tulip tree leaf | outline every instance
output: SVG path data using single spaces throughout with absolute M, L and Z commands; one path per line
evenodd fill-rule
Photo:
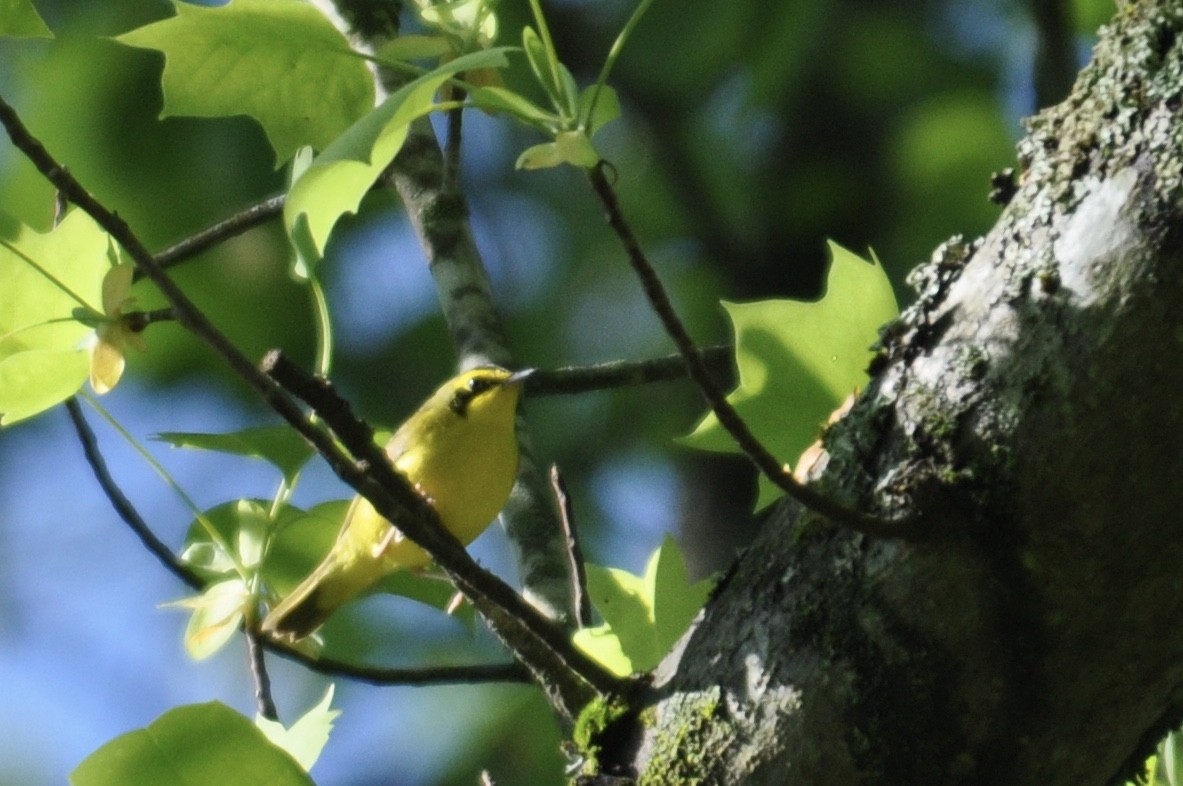
M 504 48 L 498 48 L 472 53 L 452 60 L 429 73 L 409 83 L 391 95 L 377 108 L 360 119 L 318 156 L 293 184 L 284 208 L 284 223 L 289 236 L 305 265 L 317 263 L 323 256 L 330 232 L 343 214 L 356 212 L 362 198 L 393 159 L 406 139 L 411 121 L 433 110 L 436 91 L 458 72 L 480 68 L 503 67 L 506 63 Z
M 575 644 L 619 676 L 654 668 L 684 633 L 706 600 L 714 583 L 710 578 L 691 585 L 682 555 L 673 539 L 667 535 L 659 549 L 651 556 L 643 576 L 637 576 L 620 569 L 587 564 L 588 591 L 593 604 L 605 621 L 603 625 L 578 631 L 575 635 Z
M 145 727 L 114 738 L 86 758 L 70 775 L 71 786 L 186 786 L 217 783 L 223 786 L 314 786 L 313 781 L 290 755 L 272 743 L 250 720 L 219 702 L 180 706 L 167 712 Z
M 727 397 L 760 441 L 786 464 L 794 461 L 816 439 L 826 418 L 855 390 L 864 386 L 868 379 L 866 370 L 873 355 L 871 348 L 878 338 L 878 328 L 898 315 L 898 308 L 889 280 L 877 261 L 868 262 L 833 242 L 829 244 L 831 260 L 825 297 L 815 302 L 776 300 L 748 303 L 723 303 L 734 325 L 739 386 Z M 695 448 L 726 452 L 739 452 L 729 435 L 710 412 L 682 442 Z M 768 504 L 782 493 L 762 476 L 757 508 Z
M 51 232 L 39 233 L 0 215 L 0 342 L 0 424 L 6 425 L 42 412 L 74 394 L 89 376 L 88 341 L 94 337 L 94 329 L 78 319 L 80 315 L 90 319 L 101 319 L 102 283 L 110 267 L 108 236 L 81 210 L 72 210 Z
M 272 464 L 280 470 L 289 483 L 293 482 L 302 468 L 315 452 L 301 436 L 288 426 L 263 426 L 246 428 L 236 432 L 217 434 L 177 432 L 165 432 L 157 435 L 158 439 L 168 442 L 176 447 L 209 450 L 262 459 Z
M 165 100 L 162 116 L 216 117 L 248 114 L 262 125 L 280 163 L 288 161 L 303 144 L 323 150 L 350 125 L 374 106 L 373 76 L 363 60 L 351 49 L 347 40 L 314 5 L 298 0 L 234 0 L 225 6 L 213 8 L 175 1 L 176 15 L 123 34 L 115 39 L 129 46 L 159 50 L 166 55 L 162 82 Z

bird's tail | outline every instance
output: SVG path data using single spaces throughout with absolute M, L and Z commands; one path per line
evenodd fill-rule
M 330 556 L 277 605 L 270 612 L 261 625 L 262 632 L 280 639 L 294 642 L 313 633 L 344 603 L 365 593 L 382 576 L 346 569 Z

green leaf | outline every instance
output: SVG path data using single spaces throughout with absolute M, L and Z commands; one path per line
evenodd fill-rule
M 219 434 L 176 432 L 166 432 L 156 435 L 157 439 L 167 442 L 176 447 L 208 450 L 262 459 L 277 467 L 289 484 L 293 483 L 303 467 L 316 452 L 289 426 L 265 426 L 247 428 L 236 432 Z
M 581 629 L 574 634 L 573 639 L 575 645 L 606 669 L 618 676 L 625 677 L 636 671 L 633 660 L 623 650 L 621 640 L 608 623 L 600 626 Z M 589 563 L 588 568 L 592 567 Z
M 505 88 L 492 86 L 478 88 L 472 92 L 471 98 L 478 107 L 487 112 L 494 113 L 505 113 L 528 125 L 548 133 L 555 133 L 560 126 L 560 117 L 541 108 L 518 93 Z
M 315 786 L 293 758 L 269 742 L 263 733 L 248 719 L 218 701 L 174 708 L 146 727 L 117 737 L 94 752 L 70 774 L 72 786 L 191 786 L 195 784 L 218 784 L 222 786 Z
M 185 650 L 196 662 L 206 659 L 221 649 L 239 629 L 247 612 L 254 604 L 254 596 L 239 577 L 210 584 L 198 595 L 162 605 L 166 608 L 192 609 L 184 636 Z
M 53 231 L 41 234 L 0 214 L 0 355 L 0 424 L 6 425 L 48 409 L 74 394 L 88 377 L 88 343 L 95 339 L 95 331 L 77 318 L 102 319 L 102 282 L 110 267 L 107 257 L 109 238 L 83 211 L 73 209 Z
M 70 350 L 32 350 L 9 355 L 0 361 L 0 426 L 7 426 L 40 413 L 60 403 L 76 393 L 88 376 L 89 362 L 85 352 Z
M 691 584 L 680 551 L 672 538 L 667 534 L 661 546 L 650 558 L 643 578 L 623 570 L 587 564 L 588 595 L 606 623 L 602 626 L 578 631 L 574 638 L 575 644 L 621 677 L 635 671 L 648 671 L 657 665 L 684 633 L 710 593 L 714 579 Z
M 451 52 L 453 47 L 447 38 L 443 36 L 411 35 L 400 35 L 382 45 L 376 52 L 376 59 L 387 61 L 407 61 L 425 59 L 437 59 Z
M 201 513 L 206 523 L 214 529 L 223 544 L 237 551 L 235 560 L 225 553 L 221 545 L 211 540 L 210 535 L 202 521 L 194 520 L 187 531 L 182 558 L 188 565 L 208 580 L 222 578 L 234 572 L 237 565 L 253 567 L 262 563 L 264 548 L 273 531 L 277 531 L 291 521 L 306 515 L 302 510 L 293 506 L 282 506 L 272 517 L 269 511 L 270 502 L 254 499 L 240 499 L 221 504 Z
M 600 88 L 594 107 L 590 104 L 596 95 L 596 85 L 585 89 L 580 95 L 579 117 L 581 126 L 585 128 L 589 137 L 594 137 L 596 133 L 606 125 L 619 117 L 621 113 L 621 109 L 618 96 L 615 90 L 609 86 L 605 85 Z
M 327 743 L 335 720 L 342 711 L 330 709 L 335 687 L 331 683 L 321 701 L 288 728 L 278 722 L 258 715 L 254 721 L 259 728 L 273 744 L 289 753 L 306 771 L 310 771 Z
M 262 574 L 267 583 L 281 595 L 286 595 L 315 568 L 334 543 L 349 505 L 350 500 L 337 500 L 317 505 L 306 512 L 291 507 L 291 516 L 285 516 L 273 534 L 262 564 Z
M 0 0 L 0 37 L 7 37 L 54 38 L 52 33 L 29 0 Z
M 469 45 L 473 43 L 482 48 L 487 48 L 495 40 L 498 27 L 497 19 L 491 8 L 496 3 L 488 0 L 454 0 L 450 2 L 440 2 L 433 0 L 432 5 L 419 5 L 418 13 L 425 25 L 449 35 Z
M 321 150 L 374 105 L 373 76 L 363 60 L 353 52 L 344 36 L 311 4 L 295 0 L 234 0 L 216 9 L 175 1 L 177 15 L 118 36 L 116 40 L 130 46 L 160 50 L 166 56 L 162 82 L 165 101 L 162 116 L 216 117 L 248 114 L 262 125 L 281 165 L 305 143 Z
M 739 386 L 727 397 L 761 442 L 785 463 L 792 462 L 817 438 L 821 426 L 848 395 L 867 384 L 867 369 L 879 327 L 899 314 L 891 284 L 877 261 L 869 263 L 833 242 L 829 246 L 831 261 L 825 297 L 814 303 L 784 300 L 739 304 L 723 303 L 735 327 Z M 698 449 L 738 453 L 731 438 L 711 412 L 682 443 Z M 782 492 L 761 476 L 758 509 L 777 498 Z
M 551 56 L 545 44 L 538 34 L 532 27 L 527 26 L 523 28 L 522 45 L 527 57 L 528 62 L 538 81 L 550 98 L 556 109 L 566 106 L 566 101 L 563 95 L 563 84 L 556 74 Z
M 529 170 L 548 168 L 568 164 L 582 168 L 592 167 L 599 161 L 600 157 L 587 135 L 582 131 L 568 131 L 557 134 L 554 142 L 544 143 L 532 146 L 521 153 L 516 163 L 516 168 Z
M 579 99 L 580 93 L 577 83 L 568 68 L 562 62 L 556 62 L 555 66 L 558 74 L 558 82 L 560 86 L 560 104 L 564 117 L 573 121 L 578 119 L 579 113 Z
M 391 95 L 376 109 L 360 119 L 318 156 L 293 185 L 284 208 L 284 223 L 291 241 L 307 264 L 321 260 L 332 228 L 344 213 L 355 213 L 362 198 L 398 152 L 406 138 L 410 123 L 433 109 L 435 92 L 455 74 L 465 70 L 506 66 L 505 49 L 497 48 L 459 57 L 406 85 Z

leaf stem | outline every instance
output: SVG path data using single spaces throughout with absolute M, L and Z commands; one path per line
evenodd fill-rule
M 596 106 L 603 88 L 606 84 L 617 59 L 622 52 L 627 41 L 651 4 L 653 0 L 641 0 L 615 40 L 605 60 L 597 79 L 586 115 L 589 122 L 594 116 Z

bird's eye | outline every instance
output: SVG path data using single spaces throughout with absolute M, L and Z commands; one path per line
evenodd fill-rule
M 468 380 L 467 388 L 475 396 L 493 387 L 493 381 L 487 378 L 481 377 L 475 377 Z

